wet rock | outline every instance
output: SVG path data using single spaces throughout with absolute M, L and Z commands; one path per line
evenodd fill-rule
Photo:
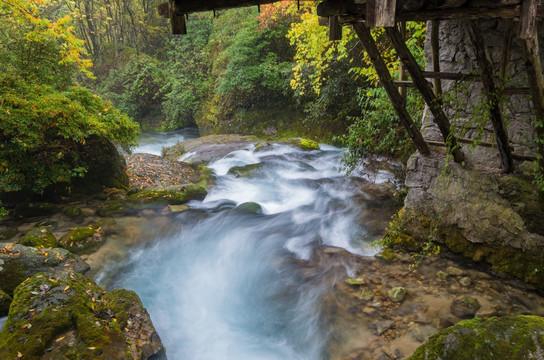
M 438 271 L 436 275 L 439 279 L 444 280 L 446 280 L 448 277 L 448 273 L 442 271 Z
M 477 311 L 475 317 L 481 318 L 486 317 L 498 316 L 501 315 L 500 312 L 500 307 L 496 305 L 484 305 Z
M 120 213 L 124 211 L 124 207 L 122 202 L 118 200 L 111 200 L 113 201 L 108 201 L 103 203 L 97 211 L 96 214 L 99 216 L 103 217 L 107 217 Z
M 232 210 L 245 213 L 256 214 L 262 214 L 263 212 L 262 208 L 258 203 L 252 202 L 246 202 L 237 206 Z
M 93 359 L 166 359 L 164 347 L 136 293 L 126 290 L 117 290 L 106 293 L 86 276 L 73 272 L 48 272 L 34 275 L 17 287 L 4 331 L 0 335 L 0 358 L 5 359 L 23 358 L 62 359 L 70 358 Z
M 477 312 L 481 307 L 481 306 L 477 299 L 469 297 L 461 297 L 463 298 L 458 298 L 453 301 L 450 307 L 451 313 L 459 318 L 467 319 L 469 318 L 473 318 Z
M 15 229 L 7 229 L 9 230 L 1 231 L 0 234 L 0 241 L 7 241 L 11 239 L 16 235 L 18 234 L 18 231 Z
M 462 286 L 467 287 L 471 285 L 472 283 L 472 281 L 470 277 L 464 277 L 460 279 L 459 282 Z
M 366 284 L 366 282 L 363 278 L 359 277 L 357 278 L 348 278 L 344 280 L 345 283 L 349 285 L 355 286 L 364 285 Z
M 424 325 L 420 326 L 417 326 L 412 330 L 409 332 L 409 336 L 413 339 L 421 343 L 426 341 L 427 339 L 438 331 L 434 326 L 428 325 Z
M 91 252 L 95 250 L 104 243 L 105 239 L 104 233 L 99 225 L 95 224 L 92 224 L 86 227 L 77 227 L 70 229 L 70 231 L 59 240 L 59 245 L 73 253 L 79 255 Z
M 166 203 L 172 205 L 176 205 L 183 204 L 191 200 L 203 200 L 207 194 L 206 189 L 200 186 L 191 184 L 186 185 L 173 186 L 165 188 L 144 190 L 129 196 L 129 202 L 138 204 L 151 203 Z
M 255 164 L 251 164 L 243 166 L 235 166 L 229 169 L 228 174 L 232 175 L 238 178 L 243 178 L 248 177 L 256 170 L 262 167 L 262 163 L 257 163 Z
M 466 271 L 463 270 L 456 267 L 450 266 L 451 267 L 447 267 L 446 271 L 448 275 L 453 276 L 461 276 L 466 275 Z
M 58 245 L 57 239 L 51 231 L 45 227 L 41 227 L 30 230 L 20 241 L 21 245 L 30 246 L 38 248 L 56 248 Z
M 370 327 L 373 329 L 375 334 L 377 335 L 381 335 L 390 329 L 394 327 L 395 323 L 393 321 L 389 320 L 382 320 L 384 321 L 379 321 L 372 323 Z
M 374 294 L 372 291 L 363 289 L 362 291 L 358 293 L 357 297 L 361 300 L 365 301 L 369 301 L 373 299 L 375 295 Z
M 169 205 L 168 207 L 171 213 L 177 213 L 185 211 L 189 209 L 189 206 L 185 205 Z
M 2 317 L 8 315 L 9 307 L 11 303 L 12 299 L 12 297 L 4 291 L 0 290 L 0 317 Z
M 82 211 L 79 207 L 73 206 L 71 207 L 67 207 L 69 208 L 65 209 L 64 214 L 68 217 L 72 219 L 78 218 L 78 217 L 82 216 Z
M 18 203 L 13 210 L 13 214 L 15 217 L 24 218 L 39 217 L 51 215 L 57 212 L 58 208 L 54 204 L 46 203 Z
M 405 297 L 407 290 L 403 287 L 396 287 L 388 291 L 388 295 L 391 300 L 392 301 L 398 303 L 403 301 Z
M 518 316 L 516 317 L 504 317 L 500 318 L 494 317 L 462 321 L 452 327 L 445 329 L 430 337 L 428 341 L 417 349 L 409 360 L 443 359 L 468 360 L 479 359 L 489 359 L 492 353 L 503 359 L 541 359 L 544 353 L 544 319 L 536 316 Z
M 80 257 L 71 253 L 67 250 L 58 248 L 52 249 L 39 249 L 16 244 L 7 243 L 0 246 L 0 262 L 4 262 L 0 268 L 0 289 L 11 295 L 17 286 L 27 278 L 39 272 L 53 270 L 58 271 L 73 270 L 77 272 L 84 273 L 89 270 L 89 265 L 82 261 Z

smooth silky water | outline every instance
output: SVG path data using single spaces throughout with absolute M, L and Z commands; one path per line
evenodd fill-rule
M 253 146 L 237 151 L 209 164 L 216 174 L 216 183 L 204 200 L 189 202 L 190 209 L 175 216 L 175 227 L 167 235 L 152 239 L 132 251 L 127 264 L 98 276 L 99 282 L 108 288 L 125 288 L 135 290 L 148 310 L 171 360 L 194 359 L 204 360 L 323 359 L 329 331 L 320 313 L 321 298 L 334 284 L 330 282 L 307 282 L 303 275 L 305 261 L 310 259 L 315 250 L 324 245 L 346 248 L 350 252 L 364 255 L 374 253 L 369 243 L 374 239 L 357 221 L 361 207 L 361 183 L 345 177 L 338 169 L 342 155 L 340 149 L 325 145 L 318 151 L 305 152 L 289 146 L 275 145 L 265 151 L 255 151 Z M 228 172 L 232 167 L 260 163 L 247 177 L 236 177 Z M 262 211 L 249 207 L 235 208 L 246 201 L 260 204 Z M 345 273 L 337 275 L 337 281 L 352 275 L 347 266 Z
M 199 136 L 198 129 L 194 128 L 185 128 L 180 130 L 168 132 L 150 132 L 144 131 L 138 139 L 138 146 L 132 149 L 132 153 L 147 153 L 155 155 L 161 155 L 162 149 L 168 147 L 172 146 L 178 143 L 186 140 L 195 138 Z

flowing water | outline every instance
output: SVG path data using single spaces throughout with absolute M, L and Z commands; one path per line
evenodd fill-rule
M 163 148 L 172 146 L 180 142 L 198 137 L 198 129 L 194 128 L 185 128 L 180 130 L 168 132 L 142 132 L 142 134 L 138 140 L 138 146 L 131 150 L 134 153 L 147 153 L 156 155 L 160 155 Z
M 258 152 L 253 146 L 234 152 L 209 164 L 218 179 L 204 200 L 189 203 L 190 209 L 175 216 L 166 234 L 160 229 L 163 234 L 132 251 L 127 265 L 99 275 L 100 282 L 109 288 L 128 288 L 136 291 L 149 312 L 171 360 L 194 359 L 256 360 L 263 359 L 323 359 L 329 330 L 320 311 L 321 298 L 333 284 L 329 282 L 308 282 L 303 275 L 304 265 L 316 249 L 324 245 L 341 247 L 358 254 L 373 254 L 370 243 L 376 237 L 373 232 L 359 224 L 368 196 L 361 186 L 364 182 L 347 178 L 335 168 L 340 166 L 341 150 L 324 144 L 319 151 L 306 152 L 284 145 L 275 145 Z M 234 176 L 228 169 L 253 164 L 247 176 Z M 340 277 L 353 276 L 348 266 Z

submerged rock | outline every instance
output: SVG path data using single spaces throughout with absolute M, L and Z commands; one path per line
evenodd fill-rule
M 479 360 L 496 358 L 507 359 L 542 359 L 544 355 L 544 318 L 536 316 L 495 317 L 462 321 L 452 327 L 446 329 L 430 337 L 427 342 L 418 348 L 408 360 L 433 360 L 437 359 L 450 360 Z
M 407 292 L 405 288 L 403 287 L 396 287 L 388 291 L 388 295 L 391 300 L 392 301 L 398 303 L 403 301 Z
M 481 307 L 481 306 L 477 299 L 469 297 L 462 297 L 464 298 L 455 299 L 452 303 L 450 309 L 452 314 L 460 318 L 466 319 L 467 318 L 473 318 L 477 312 Z
M 86 227 L 76 227 L 71 229 L 67 234 L 60 238 L 59 245 L 64 248 L 75 254 L 81 255 L 95 250 L 104 243 L 105 239 L 104 234 L 100 226 L 96 224 L 92 224 Z
M 87 277 L 76 272 L 45 272 L 34 275 L 17 287 L 4 331 L 0 335 L 0 359 L 70 359 L 166 359 L 165 351 L 160 339 L 138 297 L 133 291 L 119 290 L 106 293 Z
M 56 248 L 58 245 L 57 239 L 51 231 L 45 227 L 38 227 L 40 228 L 35 228 L 29 231 L 20 241 L 21 245 L 30 246 L 38 248 Z
M 89 265 L 84 262 L 80 257 L 71 253 L 67 250 L 58 248 L 52 249 L 38 249 L 34 247 L 29 247 L 17 244 L 6 243 L 0 246 L 0 277 L 0 290 L 12 295 L 16 287 L 27 278 L 39 272 L 55 270 L 58 271 L 73 270 L 77 272 L 84 273 L 89 270 Z

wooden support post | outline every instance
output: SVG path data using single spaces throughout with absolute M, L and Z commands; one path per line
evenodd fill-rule
M 338 41 L 342 39 L 342 27 L 340 24 L 338 20 L 338 16 L 333 16 L 329 17 L 329 40 L 332 41 Z
M 406 78 L 406 74 L 404 65 L 402 61 L 399 61 L 399 77 L 398 79 L 401 83 L 407 80 Z M 404 105 L 405 106 L 406 106 L 407 98 L 407 87 L 403 86 L 399 88 L 399 91 L 403 99 Z M 402 22 L 400 23 L 399 24 L 399 30 L 403 39 L 405 40 L 406 38 L 406 22 Z
M 514 36 L 514 19 L 507 19 L 505 24 L 505 28 L 503 40 L 503 46 L 501 54 L 500 64 L 499 71 L 499 77 L 505 87 L 507 84 L 507 80 L 510 62 L 511 53 L 511 49 Z
M 419 130 L 406 109 L 402 104 L 402 99 L 394 83 L 390 73 L 385 63 L 380 54 L 376 44 L 368 28 L 360 22 L 355 22 L 353 27 L 358 36 L 360 41 L 365 49 L 380 79 L 380 81 L 390 99 L 393 106 L 400 121 L 407 131 L 409 136 L 412 140 L 419 151 L 423 154 L 427 154 L 430 152 L 428 146 L 425 142 Z
M 544 139 L 544 77 L 542 71 L 540 56 L 538 35 L 537 30 L 536 14 L 537 4 L 536 0 L 524 0 L 520 20 L 521 27 L 520 30 L 520 38 L 522 39 L 528 77 L 530 91 L 535 109 L 537 126 L 535 128 L 536 134 L 540 139 Z M 540 166 L 544 168 L 544 144 L 537 141 L 538 151 L 540 158 Z
M 388 27 L 395 26 L 396 4 L 396 0 L 366 0 L 366 26 L 369 27 Z
M 185 18 L 185 14 L 176 12 L 176 7 L 175 2 L 174 0 L 170 0 L 169 3 L 169 10 L 171 26 L 172 34 L 187 34 L 186 23 Z
M 401 35 L 395 27 L 387 27 L 385 31 L 396 51 L 399 57 L 410 74 L 415 85 L 423 97 L 426 103 L 433 115 L 434 120 L 443 136 L 445 143 L 449 144 L 453 157 L 456 162 L 460 162 L 464 161 L 464 155 L 460 149 L 456 139 L 451 132 L 450 123 L 442 109 L 441 104 L 423 75 L 421 70 L 415 59 L 409 50 Z
M 439 44 L 439 28 L 440 20 L 433 20 L 431 23 L 431 46 L 432 68 L 432 72 L 440 72 Z M 441 81 L 438 77 L 433 80 L 433 87 L 435 95 L 439 98 L 442 94 L 442 90 Z
M 475 52 L 480 70 L 483 86 L 483 91 L 487 99 L 490 106 L 490 119 L 493 126 L 496 141 L 504 173 L 511 173 L 514 169 L 514 164 L 511 149 L 510 150 L 508 135 L 504 123 L 499 101 L 499 94 L 493 76 L 493 65 L 489 60 L 486 49 L 484 40 L 478 24 L 476 20 L 470 20 L 466 28 L 473 43 Z

